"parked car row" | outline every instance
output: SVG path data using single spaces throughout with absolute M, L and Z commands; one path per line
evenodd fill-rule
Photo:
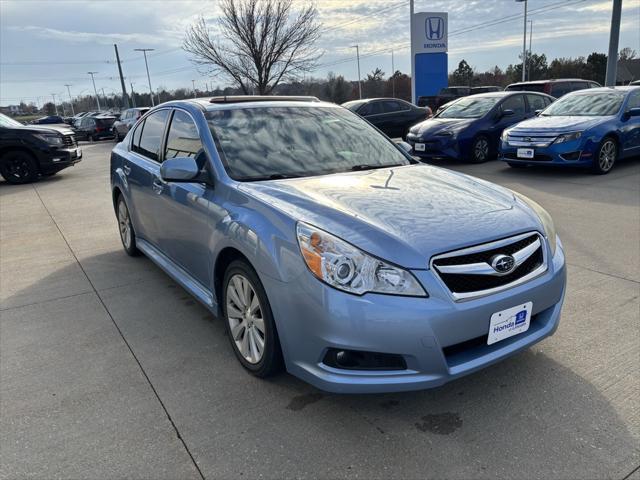
M 497 156 L 514 168 L 532 165 L 572 166 L 589 167 L 596 173 L 608 173 L 617 160 L 631 156 L 640 155 L 640 87 L 617 87 L 579 90 L 568 94 L 556 101 L 550 96 L 542 93 L 513 91 L 473 95 L 456 100 L 432 118 L 411 127 L 406 139 L 413 149 L 413 154 L 425 160 L 440 159 L 458 159 L 481 163 Z

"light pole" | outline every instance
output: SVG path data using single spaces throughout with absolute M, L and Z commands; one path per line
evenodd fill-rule
M 394 52 L 395 51 L 391 50 L 391 55 L 392 75 L 392 97 L 395 98 L 395 77 L 394 58 Z
M 617 77 L 617 72 L 618 50 L 621 15 L 622 0 L 613 0 L 613 4 L 610 34 L 605 82 L 605 86 L 615 86 Z
M 102 92 L 105 105 L 105 108 L 108 109 L 108 103 L 105 92 L 103 86 L 101 89 Z
M 155 106 L 155 100 L 154 102 L 153 92 L 151 84 L 148 66 L 147 55 L 147 51 L 152 51 L 155 49 L 150 49 L 146 48 L 148 49 L 133 49 L 136 51 L 142 51 L 144 55 L 146 70 L 148 79 L 148 83 L 149 87 L 152 106 Z
M 133 88 L 134 83 L 132 82 L 130 82 L 131 89 L 131 93 L 132 105 L 135 109 L 136 107 L 135 96 Z
M 95 84 L 94 74 L 99 73 L 97 72 L 86 72 L 91 76 L 94 89 L 94 92 L 96 96 L 96 99 L 98 111 L 101 111 L 100 102 L 99 103 L 99 98 Z
M 194 79 L 190 80 L 192 81 L 193 90 L 194 94 L 194 98 L 196 98 L 196 94 L 195 83 Z
M 527 25 L 527 0 L 514 0 L 517 2 L 524 3 L 524 24 L 523 41 L 522 64 L 522 80 L 524 83 L 526 76 L 526 63 L 527 59 L 526 50 Z
M 532 45 L 532 36 L 533 24 L 533 20 L 529 20 L 529 41 L 528 58 L 527 71 L 528 69 L 529 81 L 533 80 L 532 79 L 531 70 Z
M 359 49 L 359 45 L 355 45 L 351 47 L 356 49 L 357 59 L 358 80 L 358 82 L 359 98 L 362 99 L 362 94 L 361 79 L 360 68 Z
M 55 93 L 51 93 L 51 94 L 53 98 L 53 102 L 55 110 L 56 116 L 58 115 L 58 111 L 56 103 L 55 95 L 56 95 Z
M 73 86 L 70 84 L 65 84 L 65 85 L 67 88 L 68 93 L 70 101 L 71 110 L 72 112 L 72 116 L 75 116 L 75 113 L 73 105 L 73 100 L 70 91 L 70 86 Z

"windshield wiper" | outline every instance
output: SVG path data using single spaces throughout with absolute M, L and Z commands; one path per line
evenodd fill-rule
M 360 164 L 350 167 L 351 172 L 352 171 L 360 171 L 376 169 L 402 166 L 405 164 L 389 164 L 383 165 L 363 164 Z

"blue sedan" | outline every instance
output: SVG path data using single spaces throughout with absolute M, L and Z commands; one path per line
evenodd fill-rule
M 123 247 L 129 255 L 144 253 L 223 322 L 234 354 L 247 371 L 262 378 L 283 368 L 323 390 L 357 393 L 411 390 L 437 386 L 502 360 L 552 335 L 558 326 L 565 289 L 565 256 L 549 213 L 533 201 L 510 190 L 465 175 L 419 163 L 360 116 L 336 105 L 303 98 L 228 97 L 163 103 L 145 114 L 113 150 L 111 160 L 112 195 Z
M 533 116 L 553 102 L 554 98 L 546 94 L 533 92 L 494 92 L 464 97 L 448 104 L 447 108 L 439 112 L 435 116 L 412 127 L 406 138 L 407 142 L 413 146 L 413 154 L 426 160 L 433 159 L 451 159 L 466 160 L 476 163 L 481 163 L 496 157 L 500 137 L 504 129 Z
M 500 159 L 515 167 L 534 165 L 577 166 L 590 168 L 594 173 L 607 174 L 619 159 L 640 155 L 640 87 L 617 87 L 582 90 L 568 94 L 543 111 L 539 117 L 522 122 L 506 130 L 501 139 Z

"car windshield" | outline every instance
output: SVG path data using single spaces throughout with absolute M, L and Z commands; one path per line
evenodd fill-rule
M 441 118 L 479 118 L 483 116 L 492 109 L 495 104 L 499 101 L 500 97 L 486 97 L 482 98 L 463 98 L 452 103 L 447 106 L 446 109 L 437 114 L 436 117 Z
M 5 127 L 10 127 L 23 126 L 22 124 L 17 121 L 12 119 L 4 114 L 0 114 L 0 126 Z
M 259 107 L 208 111 L 206 118 L 228 174 L 238 181 L 248 181 L 311 176 L 341 172 L 405 165 L 410 163 L 406 156 L 388 139 L 382 135 L 363 119 L 345 109 L 333 107 Z
M 553 103 L 541 113 L 541 116 L 606 116 L 616 114 L 619 110 L 624 99 L 624 94 L 617 92 L 596 92 L 592 93 L 584 93 L 567 95 Z

